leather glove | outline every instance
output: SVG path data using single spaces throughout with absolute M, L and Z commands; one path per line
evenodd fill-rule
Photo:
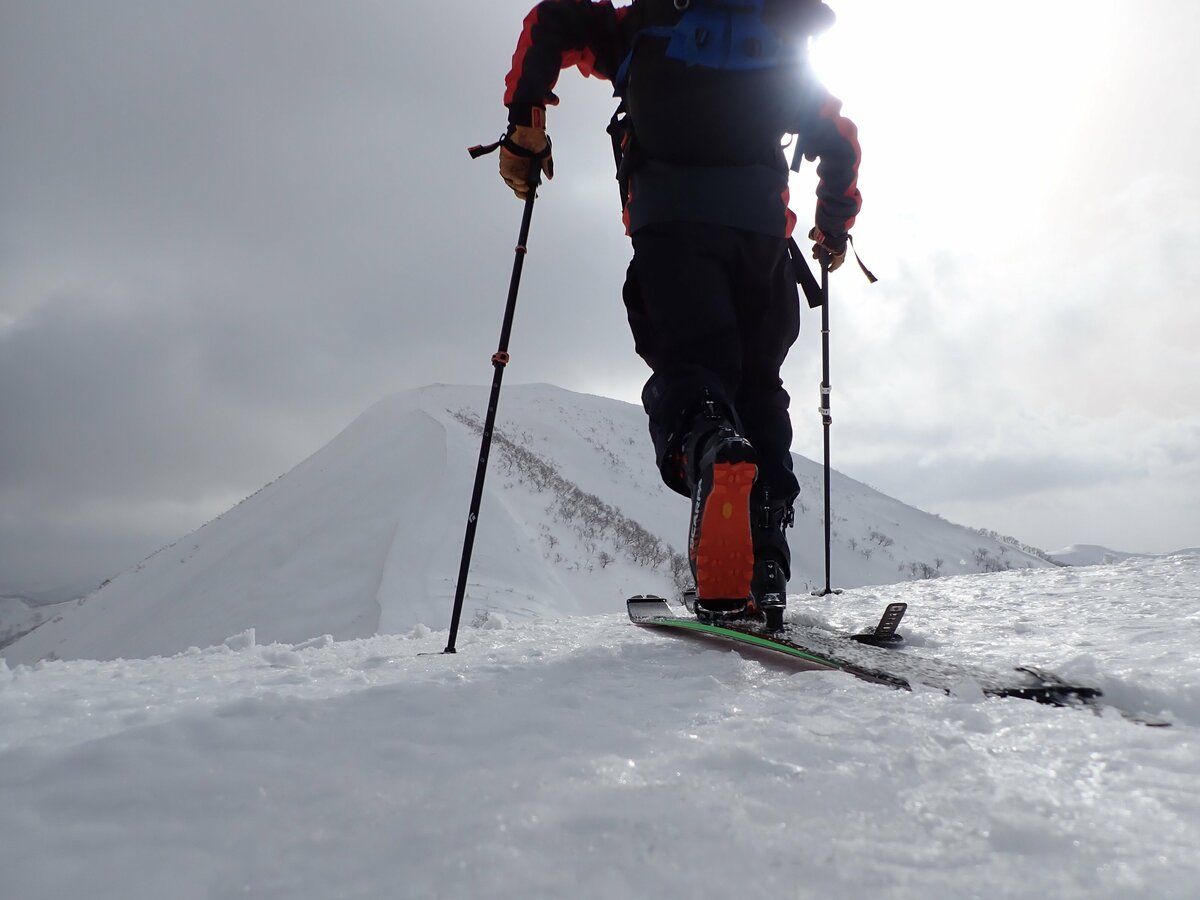
M 818 227 L 813 227 L 808 236 L 814 242 L 812 250 L 812 257 L 820 262 L 823 255 L 827 260 L 828 271 L 832 272 L 838 269 L 845 260 L 847 245 L 847 234 L 836 238 L 825 234 Z
M 553 178 L 552 145 L 544 127 L 534 126 L 510 125 L 505 137 L 500 143 L 499 170 L 502 178 L 520 199 L 525 200 L 531 188 L 530 184 L 531 164 L 534 159 L 540 160 L 541 170 L 547 180 Z

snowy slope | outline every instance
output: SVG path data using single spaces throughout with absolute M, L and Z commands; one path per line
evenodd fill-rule
M 1093 682 L 1132 708 L 1169 714 L 1177 725 L 1163 730 L 1022 701 L 898 693 L 841 675 L 771 669 L 731 652 L 640 630 L 620 613 L 464 629 L 457 656 L 441 656 L 445 631 L 290 645 L 257 646 L 247 638 L 167 659 L 52 662 L 0 671 L 0 895 L 17 897 L 157 898 L 612 898 L 1054 898 L 1194 900 L 1200 880 L 1200 557 L 1183 557 L 1092 568 L 1000 573 L 851 591 L 833 601 L 793 596 L 793 615 L 853 627 L 887 596 L 909 601 L 909 641 L 922 651 L 996 665 L 1016 661 L 1049 666 Z
M 0 596 L 0 649 L 44 622 L 51 617 L 53 607 L 39 607 L 31 604 L 19 597 L 8 597 Z
M 57 658 L 139 657 L 219 644 L 226 636 L 253 628 L 261 641 L 298 642 L 326 633 L 343 640 L 448 623 L 488 392 L 484 388 L 434 386 L 397 395 L 372 407 L 318 453 L 222 516 L 119 576 L 84 600 L 58 606 L 55 619 L 4 650 L 11 663 Z M 676 595 L 685 572 L 687 501 L 663 488 L 654 466 L 640 407 L 540 384 L 505 388 L 480 520 L 465 618 L 494 614 L 513 619 L 611 611 L 631 592 Z M 886 584 L 917 576 L 1049 565 L 1045 560 L 897 502 L 851 479 L 834 474 L 834 585 Z M 797 525 L 790 535 L 794 556 L 793 591 L 824 584 L 821 465 L 795 457 L 803 490 Z

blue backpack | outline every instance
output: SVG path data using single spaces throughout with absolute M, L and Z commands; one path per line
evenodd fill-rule
M 626 142 L 631 133 L 627 115 L 627 94 L 631 64 L 643 38 L 666 38 L 663 57 L 689 67 L 732 72 L 759 72 L 782 67 L 806 68 L 807 37 L 827 30 L 834 22 L 834 12 L 820 0 L 636 0 L 630 15 L 636 17 L 630 46 L 613 79 L 614 94 L 620 101 L 607 129 L 612 141 L 622 204 L 627 196 L 628 177 L 632 161 Z M 798 169 L 802 155 L 795 152 L 791 168 Z
M 785 41 L 765 14 L 766 0 L 669 0 L 673 10 L 664 10 L 665 0 L 645 0 L 648 20 L 679 15 L 674 24 L 648 24 L 636 33 L 630 49 L 621 64 L 614 80 L 614 95 L 623 98 L 628 81 L 629 67 L 640 40 L 645 37 L 667 38 L 665 57 L 693 66 L 730 71 L 756 71 L 800 62 L 804 45 L 799 41 Z M 815 0 L 774 0 L 773 7 L 783 9 L 782 26 L 790 29 L 799 27 L 809 34 L 822 30 L 832 22 L 832 13 L 827 6 Z M 785 20 L 789 12 L 793 13 L 790 25 Z M 798 11 L 803 21 L 796 21 Z

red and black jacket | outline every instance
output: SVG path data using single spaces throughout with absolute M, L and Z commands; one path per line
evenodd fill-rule
M 854 123 L 840 114 L 841 105 L 809 74 L 788 66 L 747 73 L 708 69 L 665 58 L 665 39 L 636 37 L 647 24 L 673 23 L 680 14 L 669 0 L 637 0 L 630 6 L 615 9 L 609 0 L 543 0 L 527 15 L 506 83 L 505 99 L 511 124 L 544 124 L 544 108 L 559 103 L 553 89 L 562 70 L 575 65 L 582 73 L 612 81 L 635 43 L 625 93 L 631 135 L 625 218 L 631 233 L 650 222 L 675 220 L 712 222 L 785 237 L 790 236 L 796 220 L 788 208 L 788 167 L 781 146 L 782 135 L 797 132 L 805 158 L 819 161 L 815 224 L 828 236 L 848 234 L 861 205 L 856 176 L 861 155 Z M 768 0 L 784 7 L 815 5 L 815 0 Z

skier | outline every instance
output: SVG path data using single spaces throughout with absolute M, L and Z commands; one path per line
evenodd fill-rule
M 862 202 L 856 184 L 860 156 L 855 127 L 805 64 L 808 39 L 833 24 L 833 12 L 819 0 L 638 0 L 618 9 L 608 0 L 543 0 L 527 15 L 505 84 L 509 126 L 500 144 L 500 173 L 519 198 L 526 198 L 536 163 L 547 178 L 554 176 L 551 143 L 546 131 L 546 108 L 559 102 L 553 91 L 561 70 L 575 64 L 583 73 L 613 81 L 622 104 L 609 127 L 617 154 L 626 228 L 634 246 L 623 294 L 636 351 L 653 371 L 641 395 L 663 480 L 692 501 L 688 547 L 697 592 L 696 611 L 704 618 L 761 617 L 768 606 L 781 622 L 791 561 L 786 535 L 799 489 L 790 458 L 792 431 L 780 368 L 799 331 L 798 266 L 806 266 L 791 236 L 797 219 L 788 206 L 788 166 L 782 146 L 785 134 L 798 134 L 795 161 L 820 159 L 812 255 L 833 271 L 843 263 L 850 229 Z

